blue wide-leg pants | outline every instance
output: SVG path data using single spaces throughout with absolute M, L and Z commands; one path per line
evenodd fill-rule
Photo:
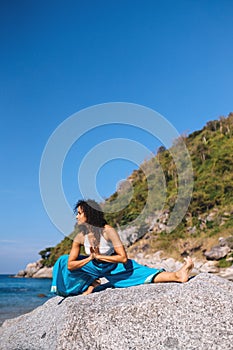
M 139 264 L 135 261 L 130 259 L 125 263 L 116 263 L 100 262 L 93 260 L 88 263 L 81 268 L 70 271 L 67 267 L 69 255 L 62 255 L 55 264 L 53 268 L 53 277 L 52 281 L 51 292 L 55 293 L 62 296 L 77 295 L 83 293 L 95 279 L 104 277 L 109 281 L 108 286 L 123 288 L 147 283 L 151 283 L 156 275 L 165 270 L 152 268 Z M 80 255 L 78 259 L 83 259 L 87 257 Z

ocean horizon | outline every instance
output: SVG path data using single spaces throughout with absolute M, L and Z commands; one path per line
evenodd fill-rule
M 12 274 L 0 274 L 0 327 L 6 319 L 10 319 L 22 315 L 31 311 L 37 307 L 43 304 L 54 295 L 50 293 L 51 281 L 53 280 L 46 278 L 39 279 L 33 278 L 16 277 Z

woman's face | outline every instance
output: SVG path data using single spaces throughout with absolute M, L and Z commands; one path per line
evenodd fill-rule
M 76 218 L 77 219 L 79 224 L 82 224 L 86 222 L 87 220 L 87 219 L 83 210 L 79 205 L 77 213 Z

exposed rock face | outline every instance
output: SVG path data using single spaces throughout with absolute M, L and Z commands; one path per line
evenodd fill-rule
M 108 289 L 104 291 L 86 296 L 79 296 L 66 298 L 54 297 L 30 313 L 11 320 L 5 321 L 0 330 L 0 349 L 5 350 L 40 350 L 44 349 L 55 350 L 110 350 L 142 350 L 146 349 L 157 350 L 168 349 L 181 350 L 231 349 L 233 341 L 233 323 L 232 319 L 233 305 L 233 283 L 216 276 L 203 273 L 193 278 L 188 282 L 183 284 L 175 283 L 152 284 L 122 289 Z
M 233 250 L 233 236 L 230 236 L 226 238 L 222 238 L 224 237 L 219 238 L 219 245 L 223 247 L 224 246 L 226 246 Z
M 212 248 L 211 250 L 204 253 L 204 254 L 208 260 L 217 260 L 227 257 L 225 258 L 229 261 L 233 261 L 232 254 L 233 256 L 233 236 L 230 236 L 226 238 L 220 237 L 219 240 L 219 244 L 213 247 Z
M 40 260 L 36 261 L 38 262 L 28 263 L 25 269 L 26 270 L 21 270 L 17 273 L 16 277 L 26 277 L 31 278 L 29 277 L 36 278 L 52 278 L 52 268 L 46 267 L 42 267 L 42 265 Z
M 142 253 L 136 253 L 133 257 L 137 262 L 143 265 L 146 265 L 153 268 L 163 268 L 167 271 L 177 271 L 184 264 L 171 258 L 162 258 L 163 251 L 158 251 L 151 255 L 145 255 Z M 194 267 L 192 271 L 193 274 L 208 273 L 213 273 L 219 276 L 227 279 L 233 282 L 233 266 L 226 268 L 218 268 L 218 261 L 214 260 L 204 261 L 196 260 L 194 257 Z
M 34 273 L 32 277 L 35 278 L 52 278 L 52 268 L 44 267 L 40 268 L 36 273 Z
M 232 250 L 227 246 L 215 246 L 209 251 L 204 253 L 207 259 L 214 260 L 218 260 L 227 256 L 227 254 Z
M 218 275 L 231 281 L 233 281 L 233 266 L 226 268 L 219 269 L 221 270 L 218 273 Z
M 134 243 L 144 235 L 147 231 L 147 225 L 146 227 L 145 225 L 141 227 L 137 226 L 131 226 L 122 230 L 119 228 L 118 227 L 118 232 L 124 245 L 128 247 L 129 246 Z
M 42 266 L 40 262 L 40 259 L 39 261 L 27 264 L 25 271 L 26 273 L 25 277 L 32 277 Z
M 144 223 L 139 226 L 130 226 L 130 224 L 127 228 L 123 229 L 122 230 L 119 226 L 118 228 L 118 232 L 120 236 L 122 241 L 125 245 L 125 246 L 129 246 L 131 245 L 141 238 L 149 231 L 153 231 L 157 233 L 164 231 L 166 231 L 170 228 L 167 227 L 167 222 L 169 218 L 169 210 L 165 210 L 163 211 L 159 211 L 155 212 L 153 216 L 150 216 L 146 218 Z

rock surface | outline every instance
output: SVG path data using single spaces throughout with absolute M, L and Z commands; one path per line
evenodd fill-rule
M 175 283 L 166 283 L 143 285 L 122 289 L 109 289 L 86 296 L 77 296 L 64 299 L 60 297 L 54 297 L 33 311 L 14 319 L 5 321 L 0 329 L 0 349 L 5 350 L 95 350 L 99 349 L 104 350 L 144 350 L 149 349 L 153 350 L 172 349 L 176 350 L 213 349 L 232 349 L 233 339 L 233 283 L 220 277 L 205 273 L 202 273 L 183 284 Z
M 16 277 L 36 278 L 52 278 L 52 267 L 43 267 L 40 260 L 37 261 L 32 263 L 27 264 L 26 268 L 23 270 L 21 270 L 17 273 Z
M 34 273 L 32 277 L 35 278 L 52 278 L 52 267 L 48 268 L 50 267 L 44 267 L 40 268 L 37 272 Z
M 142 253 L 138 253 L 134 254 L 133 258 L 139 263 L 143 265 L 146 265 L 153 268 L 163 268 L 167 271 L 177 271 L 184 264 L 172 258 L 162 258 L 163 252 L 159 251 L 151 255 L 146 255 Z M 233 266 L 226 268 L 218 268 L 218 262 L 214 260 L 215 261 L 202 261 L 194 259 L 194 268 L 192 271 L 193 274 L 206 273 L 212 273 L 224 278 L 229 279 L 227 280 L 233 281 Z
M 204 253 L 207 259 L 212 260 L 220 260 L 222 258 L 226 257 L 231 250 L 228 246 L 214 246 L 211 250 Z

